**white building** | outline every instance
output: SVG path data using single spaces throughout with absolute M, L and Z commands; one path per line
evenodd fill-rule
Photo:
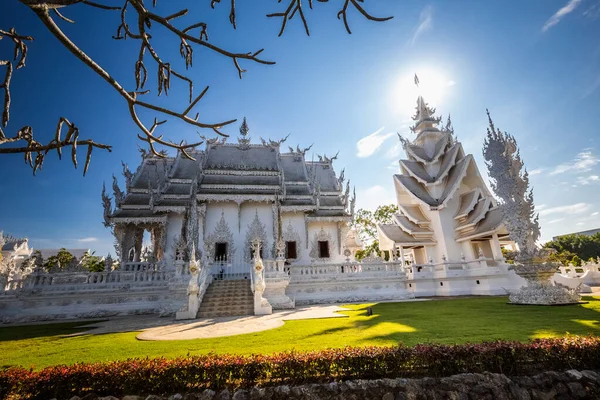
M 115 208 L 103 189 L 104 223 L 114 231 L 121 268 L 113 271 L 111 260 L 103 273 L 68 272 L 50 273 L 38 269 L 17 285 L 9 282 L 3 295 L 0 291 L 0 321 L 7 322 L 70 318 L 87 318 L 134 314 L 156 314 L 189 318 L 261 314 L 302 304 L 404 299 L 413 297 L 504 294 L 525 284 L 504 262 L 500 245 L 510 242 L 499 211 L 480 174 L 472 156 L 465 154 L 449 123 L 442 130 L 432 108 L 419 96 L 413 131 L 417 136 L 410 142 L 401 137 L 408 158 L 400 161 L 401 174 L 393 176 L 399 211 L 392 224 L 378 226 L 380 246 L 390 256 L 388 262 L 373 256 L 357 262 L 353 256 L 358 244 L 355 231 L 348 229 L 356 204 L 342 173 L 335 175 L 332 158 L 321 156 L 318 161 L 305 160 L 306 149 L 281 151 L 282 140 L 252 144 L 244 120 L 237 143 L 209 139 L 204 150 L 192 150 L 190 159 L 180 153 L 175 157 L 158 157 L 145 154 L 135 174 L 123 166 L 127 189 L 124 193 L 113 178 Z M 589 264 L 580 271 L 563 271 L 553 279 L 572 288 L 584 283 L 591 290 L 600 280 L 600 264 Z M 253 260 L 253 242 L 261 242 L 261 257 Z M 151 241 L 151 254 L 143 251 L 145 232 Z
M 252 257 L 251 242 L 257 238 L 262 244 L 262 257 L 267 259 L 276 257 L 275 246 L 280 237 L 285 243 L 285 255 L 289 265 L 308 264 L 312 262 L 338 262 L 343 260 L 344 240 L 348 231 L 354 200 L 349 198 L 349 182 L 344 186 L 343 170 L 339 178 L 333 168 L 334 157 L 319 156 L 318 162 L 305 160 L 306 149 L 289 148 L 289 152 L 280 151 L 283 140 L 252 144 L 245 119 L 237 143 L 226 143 L 225 139 L 207 141 L 205 150 L 190 151 L 193 161 L 179 152 L 176 157 L 161 158 L 146 154 L 135 173 L 124 170 L 127 188 L 125 195 L 119 188 L 115 180 L 113 185 L 116 210 L 111 209 L 110 199 L 104 194 L 105 224 L 113 228 L 122 264 L 140 262 L 144 231 L 150 237 L 155 260 L 160 261 L 166 269 L 175 268 L 176 261 L 188 261 L 192 242 L 199 258 L 204 249 L 209 249 L 211 260 L 230 264 L 249 262 Z
M 417 135 L 412 142 L 400 137 L 407 157 L 399 161 L 401 173 L 393 176 L 399 213 L 394 216 L 394 224 L 378 226 L 379 238 L 383 250 L 396 251 L 419 264 L 445 261 L 452 262 L 478 259 L 481 255 L 494 261 L 502 261 L 501 240 L 508 244 L 508 233 L 502 223 L 502 215 L 480 174 L 472 155 L 464 153 L 461 143 L 454 138 L 453 129 L 449 122 L 445 128 L 439 129 L 440 118 L 435 116 L 435 110 L 427 105 L 420 95 L 417 102 L 417 111 L 413 119 L 415 123 L 411 130 Z

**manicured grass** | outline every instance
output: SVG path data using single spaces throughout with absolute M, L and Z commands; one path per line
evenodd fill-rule
M 173 357 L 212 352 L 219 353 L 270 353 L 289 350 L 306 351 L 333 347 L 379 345 L 384 346 L 402 342 L 408 346 L 426 342 L 449 343 L 479 342 L 499 339 L 525 341 L 534 338 L 563 336 L 567 334 L 587 335 L 600 333 L 600 298 L 584 298 L 590 304 L 571 306 L 552 307 L 507 305 L 506 297 L 484 297 L 420 302 L 349 305 L 344 318 L 290 321 L 280 328 L 263 332 L 213 339 L 150 342 L 137 340 L 135 332 L 93 335 L 67 336 L 84 330 L 77 327 L 79 323 L 68 323 L 0 328 L 0 366 L 11 365 L 39 368 L 51 365 L 114 360 L 136 357 Z M 373 306 L 373 316 L 366 316 L 367 306 Z

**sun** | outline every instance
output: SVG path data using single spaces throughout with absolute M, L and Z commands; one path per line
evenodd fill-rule
M 433 68 L 424 68 L 415 68 L 412 72 L 408 71 L 403 72 L 394 85 L 391 95 L 392 99 L 391 104 L 395 112 L 407 117 L 413 116 L 417 98 L 420 94 L 432 106 L 438 106 L 442 104 L 449 90 L 455 83 L 441 71 Z M 415 73 L 418 77 L 419 81 L 418 87 L 415 83 Z

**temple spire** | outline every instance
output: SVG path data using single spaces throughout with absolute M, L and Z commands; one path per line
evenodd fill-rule
M 241 149 L 245 149 L 249 148 L 251 138 L 252 137 L 248 136 L 249 130 L 248 123 L 247 125 L 246 117 L 244 117 L 241 125 L 239 129 L 240 135 L 238 138 L 238 143 L 241 145 L 239 146 Z
M 434 107 L 430 107 L 428 103 L 424 100 L 423 96 L 419 95 L 417 99 L 417 105 L 415 114 L 412 118 L 416 123 L 410 128 L 412 132 L 419 133 L 425 130 L 437 130 L 437 125 L 441 122 L 441 117 L 435 117 L 436 110 Z

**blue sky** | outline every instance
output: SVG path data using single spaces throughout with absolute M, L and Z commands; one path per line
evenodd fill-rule
M 336 18 L 338 4 L 315 3 L 313 11 L 306 10 L 312 34 L 307 38 L 298 18 L 292 19 L 282 37 L 277 37 L 281 21 L 264 17 L 286 7 L 274 1 L 238 1 L 238 28 L 235 32 L 228 23 L 227 1 L 210 10 L 209 1 L 176 1 L 190 8 L 190 15 L 181 19 L 181 23 L 207 21 L 210 42 L 234 51 L 255 51 L 264 46 L 263 57 L 278 62 L 274 67 L 245 62 L 246 73 L 240 81 L 231 60 L 197 49 L 189 75 L 196 81 L 196 94 L 207 84 L 212 88 L 196 109 L 206 122 L 247 116 L 252 136 L 277 139 L 289 134 L 288 144 L 306 146 L 314 142 L 314 154 L 340 154 L 335 169 L 346 168 L 346 175 L 357 188 L 358 207 L 372 208 L 393 201 L 392 174 L 398 171 L 397 160 L 403 157 L 395 132 L 411 137 L 408 129 L 417 94 L 411 78 L 419 73 L 423 95 L 445 116 L 451 113 L 456 135 L 468 153 L 474 153 L 481 172 L 485 174 L 481 150 L 487 124 L 485 109 L 489 108 L 497 126 L 515 135 L 531 177 L 545 241 L 558 234 L 600 227 L 600 148 L 598 131 L 600 111 L 600 0 L 438 1 L 365 1 L 364 6 L 374 16 L 395 16 L 385 24 L 366 21 L 353 10 L 348 16 L 353 33 L 349 36 Z M 36 37 L 30 46 L 27 67 L 14 73 L 12 84 L 13 102 L 7 136 L 23 125 L 31 125 L 38 141 L 49 142 L 59 117 L 65 116 L 79 127 L 83 137 L 114 145 L 113 153 L 95 151 L 87 178 L 67 160 L 60 162 L 50 153 L 42 171 L 34 178 L 19 156 L 0 156 L 0 229 L 17 236 L 27 236 L 35 248 L 92 248 L 102 255 L 112 250 L 112 236 L 102 224 L 100 194 L 103 181 L 110 185 L 112 173 L 118 175 L 122 188 L 121 159 L 134 168 L 139 162 L 137 131 L 127 114 L 126 104 L 108 85 L 65 50 L 27 7 L 15 0 L 7 0 L 0 5 L 0 27 Z M 73 40 L 130 90 L 134 89 L 133 68 L 139 46 L 135 41 L 113 41 L 119 14 L 78 5 L 63 10 L 75 23 L 57 22 Z M 182 69 L 175 39 L 156 30 L 153 41 L 160 53 Z M 170 120 L 160 132 L 175 140 L 196 140 L 196 129 Z M 185 87 L 174 83 L 169 97 L 157 101 L 178 110 L 186 107 Z M 170 1 L 160 0 L 158 11 L 166 15 L 179 10 Z M 12 48 L 8 39 L 0 42 L 0 58 L 7 58 Z M 224 128 L 224 132 L 237 136 L 238 123 Z M 156 92 L 154 74 L 150 69 L 148 88 Z M 141 114 L 149 125 L 153 116 Z

